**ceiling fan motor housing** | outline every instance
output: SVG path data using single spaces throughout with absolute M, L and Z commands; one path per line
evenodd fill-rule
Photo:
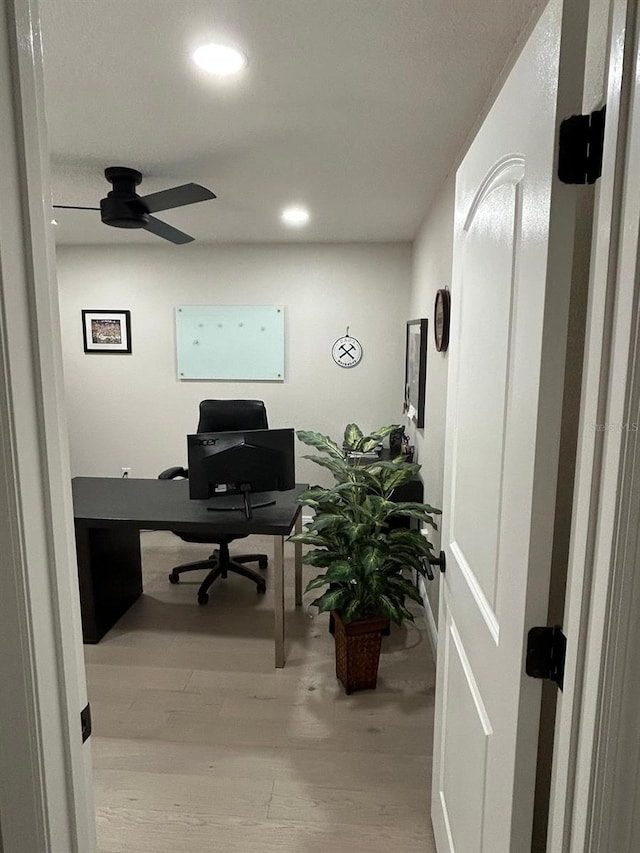
M 113 189 L 100 202 L 101 217 L 103 222 L 111 226 L 122 228 L 143 228 L 148 224 L 149 214 L 135 189 L 141 182 L 142 176 L 139 171 L 126 167 L 108 167 L 105 171 L 105 176 L 112 185 Z
M 142 182 L 142 173 L 129 167 L 116 166 L 105 168 L 105 178 L 112 184 L 112 189 L 100 202 L 101 219 L 104 224 L 120 228 L 143 229 L 174 244 L 179 245 L 193 242 L 194 238 L 152 215 L 155 212 L 184 206 L 216 198 L 212 191 L 196 183 L 189 183 L 140 197 L 135 189 Z M 98 208 L 70 205 L 53 205 L 54 208 L 93 210 Z

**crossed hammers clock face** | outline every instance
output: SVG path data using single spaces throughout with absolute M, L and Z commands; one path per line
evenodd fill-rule
M 335 362 L 341 367 L 348 368 L 356 366 L 362 358 L 363 351 L 360 342 L 352 336 L 347 335 L 337 339 L 332 348 L 332 356 Z

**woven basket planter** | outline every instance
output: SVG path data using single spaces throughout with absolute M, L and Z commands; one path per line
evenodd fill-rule
M 357 690 L 376 688 L 382 636 L 389 628 L 389 619 L 378 617 L 359 620 L 346 624 L 342 622 L 337 611 L 333 611 L 336 664 L 336 676 L 342 683 L 348 695 Z

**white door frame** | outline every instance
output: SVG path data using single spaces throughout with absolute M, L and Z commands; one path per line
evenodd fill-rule
M 44 115 L 44 97 L 38 0 L 0 0 L 0 315 L 0 549 L 3 569 L 0 602 L 0 636 L 2 645 L 0 700 L 0 848 L 6 853 L 91 853 L 96 849 L 89 744 L 82 744 L 80 712 L 86 703 L 66 426 L 63 406 L 62 365 L 49 184 L 49 156 Z
M 639 743 L 636 718 L 627 714 L 638 703 L 637 650 L 640 603 L 637 589 L 632 594 L 634 577 L 638 569 L 638 535 L 640 508 L 638 503 L 637 432 L 627 426 L 638 422 L 638 396 L 640 392 L 638 325 L 639 278 L 638 255 L 640 156 L 640 74 L 637 0 L 611 0 L 604 165 L 596 204 L 574 506 L 565 620 L 568 643 L 564 694 L 559 694 L 548 844 L 548 853 L 630 853 L 634 849 L 630 833 L 638 774 Z
M 95 845 L 89 746 L 81 744 L 79 714 L 86 701 L 82 653 L 62 375 L 60 339 L 49 203 L 48 151 L 44 115 L 38 0 L 0 0 L 0 365 L 0 543 L 3 565 L 3 585 L 0 600 L 0 635 L 2 642 L 2 685 L 0 699 L 0 825 L 3 853 L 93 853 Z M 616 653 L 636 628 L 638 601 L 625 593 L 635 567 L 633 557 L 640 513 L 629 466 L 633 448 L 630 432 L 589 428 L 594 423 L 625 423 L 638 399 L 640 379 L 632 370 L 639 355 L 635 337 L 639 286 L 632 243 L 638 181 L 640 137 L 637 112 L 626 137 L 629 92 L 620 107 L 608 97 L 606 160 L 614 165 L 603 176 L 599 194 L 582 416 L 566 626 L 569 642 L 565 693 L 560 700 L 549 850 L 555 853 L 612 850 L 604 841 L 616 827 L 602 807 L 611 804 L 606 783 L 625 756 L 610 749 L 627 721 L 624 702 L 603 703 L 601 687 L 619 684 L 629 659 Z M 637 0 L 613 0 L 612 69 L 616 75 L 615 32 Z M 623 179 L 629 190 L 620 209 L 624 225 L 620 246 L 607 238 L 607 222 L 616 236 L 616 202 Z M 626 143 L 635 145 L 635 161 L 622 158 Z M 616 296 L 614 312 L 606 308 Z M 614 564 L 618 583 L 612 585 Z

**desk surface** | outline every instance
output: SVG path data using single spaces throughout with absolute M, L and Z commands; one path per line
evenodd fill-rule
M 276 505 L 254 509 L 253 519 L 246 519 L 243 511 L 214 512 L 205 509 L 211 501 L 189 500 L 188 480 L 166 480 L 152 479 L 75 477 L 72 482 L 75 524 L 94 527 L 106 527 L 127 524 L 139 529 L 167 529 L 184 532 L 223 532 L 227 534 L 239 534 L 256 533 L 268 535 L 285 536 L 291 532 L 301 507 L 297 502 L 299 495 L 308 487 L 300 483 L 291 491 L 256 494 L 253 499 L 276 499 Z M 222 502 L 226 501 L 236 505 L 242 500 L 241 496 L 230 497 L 222 496 L 214 500 Z

